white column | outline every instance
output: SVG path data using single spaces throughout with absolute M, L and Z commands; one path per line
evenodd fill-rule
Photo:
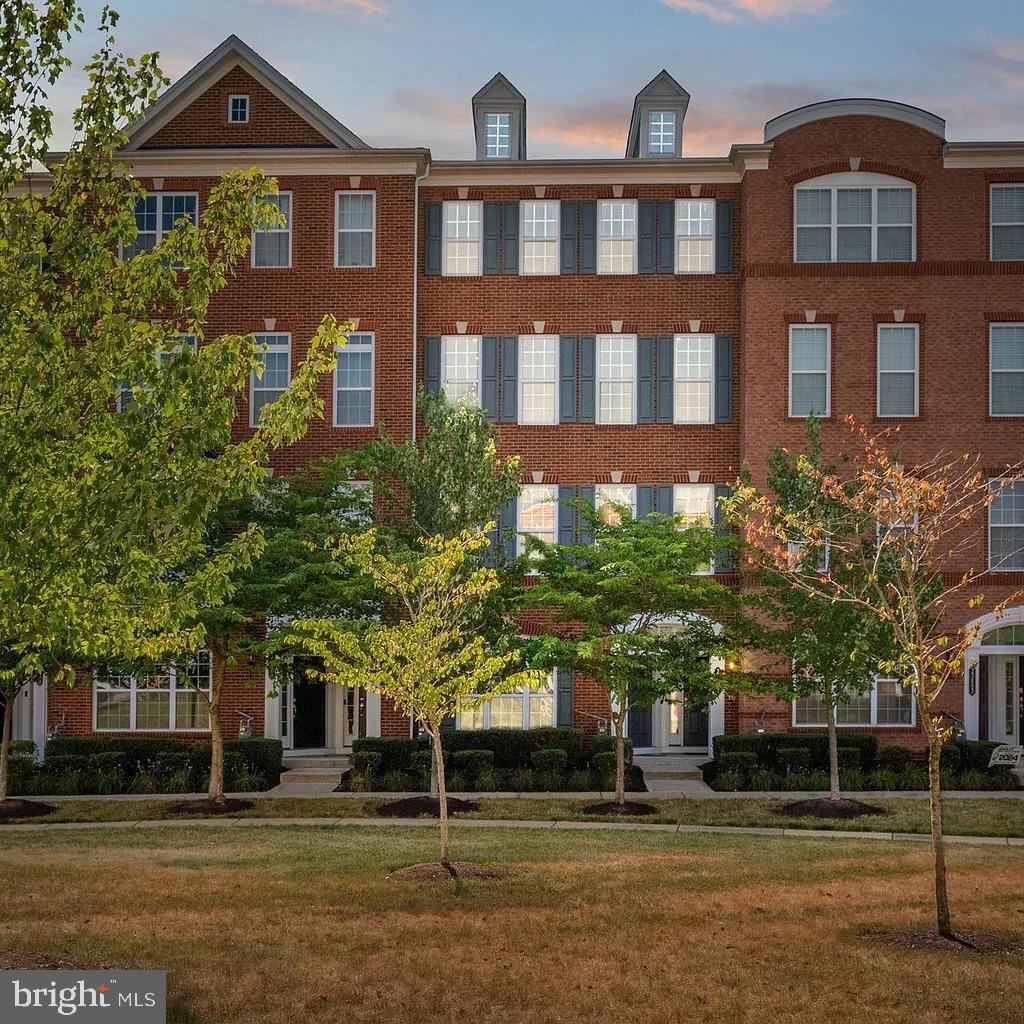
M 708 742 L 707 752 L 710 757 L 713 753 L 713 738 L 718 735 L 725 734 L 725 696 L 723 692 L 709 707 Z
M 979 720 L 981 675 L 980 654 L 975 648 L 969 648 L 965 657 L 965 668 L 963 696 L 964 712 L 964 725 L 967 738 L 975 740 L 980 737 L 980 725 Z M 974 690 L 971 694 L 972 685 Z
M 379 737 L 381 734 L 381 698 L 379 692 L 367 691 L 366 696 L 366 735 L 369 737 Z
M 265 675 L 264 737 L 274 739 L 280 739 L 280 695 L 274 691 L 274 686 L 268 670 Z
M 44 754 L 47 736 L 48 694 L 48 679 L 41 684 L 31 686 L 32 714 L 31 720 L 32 728 L 32 736 L 36 749 L 35 757 L 38 763 L 42 761 Z

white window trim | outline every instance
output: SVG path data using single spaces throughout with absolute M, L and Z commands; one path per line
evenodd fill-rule
M 700 333 L 694 334 L 685 332 L 672 336 L 673 371 L 672 376 L 673 396 L 673 424 L 678 425 L 705 425 L 715 423 L 715 368 L 716 347 L 714 334 Z M 679 338 L 697 338 L 706 337 L 710 339 L 711 345 L 711 368 L 709 382 L 709 417 L 703 420 L 684 419 L 679 417 L 678 404 L 676 397 L 676 385 L 679 381 L 678 368 L 676 357 L 676 343 Z
M 155 232 L 156 236 L 155 247 L 160 244 L 169 232 L 162 229 L 162 206 L 164 197 L 195 197 L 195 226 L 198 227 L 200 222 L 199 195 L 197 191 L 171 191 L 155 190 L 146 193 L 145 198 L 157 197 L 156 228 Z M 124 249 L 123 242 L 119 247 L 119 258 L 123 259 Z
M 512 729 L 520 728 L 524 731 L 530 731 L 529 717 L 530 701 L 535 698 L 542 698 L 547 695 L 536 689 L 525 688 L 523 692 L 511 694 L 498 694 L 494 696 L 516 696 L 521 698 L 523 707 L 522 726 L 513 726 Z M 490 700 L 478 708 L 483 714 L 483 723 L 480 729 L 466 729 L 463 725 L 463 712 L 458 712 L 455 717 L 455 727 L 457 731 L 476 732 L 491 729 L 490 706 Z M 558 669 L 552 669 L 548 671 L 551 686 L 552 716 L 552 726 L 540 726 L 536 728 L 549 728 L 557 726 L 558 714 Z
M 257 390 L 278 390 L 262 387 L 262 377 L 259 382 L 260 386 L 257 385 L 256 372 L 254 368 L 250 374 L 249 397 L 250 427 L 254 429 L 258 427 L 255 414 L 254 395 Z M 287 349 L 289 367 L 288 380 L 288 387 L 291 383 L 291 375 L 292 337 L 290 332 L 265 331 L 253 334 L 257 345 L 261 345 L 260 339 L 266 337 L 284 337 L 288 338 Z M 279 350 L 285 346 L 274 346 L 269 351 Z
M 469 277 L 482 276 L 483 244 L 483 202 L 476 200 L 447 200 L 442 203 L 442 246 L 441 250 L 442 260 L 442 276 L 461 277 Z M 477 245 L 477 263 L 475 271 L 471 273 L 457 273 L 450 271 L 448 267 L 447 244 L 449 240 L 446 233 L 448 208 L 453 205 L 475 205 L 478 209 L 479 238 L 475 240 Z M 473 241 L 470 239 L 454 239 L 454 241 Z
M 354 271 L 376 268 L 377 207 L 375 190 L 348 190 L 336 190 L 335 194 L 334 215 L 334 267 L 341 270 Z M 340 196 L 368 195 L 372 197 L 371 256 L 369 263 L 355 266 L 347 265 L 342 267 L 339 262 L 340 255 L 339 236 L 342 232 L 355 234 L 362 233 L 367 229 L 340 229 L 339 224 Z
M 800 419 L 805 419 L 809 418 L 807 414 L 797 414 L 793 412 L 793 371 L 792 367 L 794 331 L 806 328 L 812 328 L 825 329 L 826 333 L 826 409 L 817 415 L 821 418 L 829 418 L 831 414 L 831 394 L 832 372 L 831 358 L 832 350 L 832 329 L 831 324 L 789 324 L 789 330 L 788 363 L 787 367 L 788 411 L 789 418 Z M 811 371 L 796 371 L 803 373 Z
M 710 521 L 709 525 L 713 530 L 715 526 L 716 504 L 714 484 L 692 483 L 675 483 L 672 490 L 673 506 L 672 515 L 676 516 L 680 514 L 675 511 L 677 492 L 682 488 L 691 488 L 698 487 L 710 490 Z M 708 569 L 693 574 L 699 576 L 711 576 L 715 574 L 716 568 L 714 552 L 712 552 Z
M 342 424 L 338 422 L 338 399 L 339 391 L 337 357 L 333 373 L 333 388 L 332 392 L 333 410 L 332 422 L 334 427 L 338 429 L 366 429 L 375 426 L 375 405 L 376 389 L 375 385 L 376 363 L 376 337 L 375 332 L 365 331 L 352 332 L 346 345 L 336 347 L 336 355 L 344 350 L 357 351 L 369 350 L 371 358 L 370 365 L 370 420 L 368 424 Z M 349 348 L 351 337 L 369 338 L 369 343 L 362 342 Z M 370 485 L 370 481 L 358 481 L 357 483 Z M 355 389 L 348 388 L 344 390 L 366 390 L 362 388 Z
M 619 426 L 636 425 L 637 421 L 637 358 L 638 336 L 631 334 L 600 334 L 595 337 L 595 393 L 594 397 L 595 407 L 595 425 Z M 632 373 L 630 395 L 631 411 L 629 419 L 624 421 L 606 422 L 601 419 L 601 411 L 600 392 L 602 380 L 600 369 L 600 347 L 603 339 L 611 339 L 620 340 L 628 338 L 632 339 L 633 345 Z M 614 382 L 618 381 L 617 377 Z
M 677 111 L 668 109 L 651 109 L 647 111 L 646 124 L 646 155 L 652 157 L 677 157 L 677 144 L 679 115 Z M 654 149 L 652 136 L 653 118 L 657 116 L 663 118 L 667 115 L 672 117 L 671 149 Z M 664 138 L 663 122 L 659 134 Z
M 601 500 L 601 488 L 619 488 L 628 489 L 631 495 L 629 503 L 631 507 L 632 517 L 635 519 L 637 515 L 637 485 L 633 484 L 624 484 L 603 483 L 594 485 L 595 494 L 594 499 L 595 512 L 600 514 Z
M 519 335 L 517 349 L 517 425 L 530 427 L 539 426 L 552 426 L 559 424 L 559 400 L 560 382 L 559 375 L 560 341 L 558 335 Z M 555 372 L 553 382 L 554 398 L 553 415 L 551 420 L 543 423 L 528 423 L 523 420 L 524 398 L 524 387 L 527 382 L 524 378 L 522 370 L 522 363 L 524 355 L 524 342 L 539 338 L 555 339 Z M 533 381 L 528 383 L 537 383 Z
M 836 728 L 849 730 L 882 729 L 899 729 L 906 730 L 916 728 L 916 702 L 911 689 L 911 719 L 909 723 L 900 723 L 878 722 L 878 682 L 899 682 L 899 680 L 889 676 L 876 675 L 873 680 L 871 688 L 871 694 L 870 723 L 844 723 L 836 722 Z M 826 723 L 802 723 L 797 721 L 797 700 L 793 699 L 791 703 L 791 721 L 792 727 L 798 729 L 821 730 L 827 727 Z
M 1002 182 L 990 184 L 989 193 L 989 262 L 1020 262 L 1011 259 L 997 258 L 994 254 L 994 226 L 1016 226 L 1018 222 L 1006 222 L 996 225 L 992 215 L 994 192 L 1000 188 L 1024 188 L 1024 181 L 1020 182 Z M 1024 222 L 1020 222 L 1023 227 Z
M 638 199 L 604 199 L 597 200 L 596 221 L 596 274 L 602 276 L 634 276 L 638 274 Z M 601 209 L 603 204 L 628 204 L 633 206 L 633 235 L 631 240 L 623 237 L 602 238 L 601 231 L 602 216 Z M 632 263 L 633 269 L 629 271 L 614 270 L 602 271 L 601 266 L 601 241 L 631 241 L 633 246 Z
M 561 233 L 561 200 L 533 199 L 531 200 L 521 200 L 519 204 L 519 276 L 543 277 L 560 275 Z M 525 246 L 527 241 L 538 241 L 534 239 L 527 239 L 525 235 L 525 207 L 527 203 L 545 203 L 554 204 L 556 211 L 555 220 L 556 234 L 553 240 L 555 245 L 555 268 L 553 272 L 538 272 L 525 270 Z
M 227 119 L 229 125 L 233 125 L 248 124 L 250 120 L 251 106 L 251 99 L 249 94 L 232 94 L 228 96 L 227 105 Z M 237 99 L 245 99 L 245 118 L 242 120 L 233 120 L 232 114 L 233 101 Z
M 553 493 L 550 503 L 553 510 L 553 542 L 558 543 L 559 521 L 558 517 L 559 513 L 558 503 L 559 499 L 558 485 L 525 483 L 520 486 L 520 491 L 515 500 L 515 527 L 516 553 L 518 557 L 526 556 L 526 552 L 523 534 L 531 532 L 521 528 L 522 500 L 523 491 L 527 488 L 541 487 L 550 489 Z M 529 569 L 527 575 L 533 575 L 537 574 L 537 569 Z
M 292 268 L 293 252 L 293 236 L 294 202 L 293 191 L 278 191 L 277 196 L 287 196 L 289 200 L 288 226 L 286 228 L 276 227 L 253 230 L 250 246 L 250 268 L 257 270 L 275 270 L 288 269 Z M 259 267 L 256 263 L 256 234 L 288 234 L 288 254 L 286 264 L 282 265 Z
M 716 273 L 717 257 L 717 201 L 713 199 L 697 199 L 676 199 L 673 208 L 673 219 L 674 273 L 683 276 L 708 276 Z M 711 262 L 709 271 L 692 271 L 680 269 L 679 250 L 679 242 L 681 238 L 691 238 L 695 236 L 683 236 L 678 233 L 679 206 L 685 202 L 709 202 L 712 210 L 710 239 L 711 251 Z M 699 235 L 696 240 L 701 240 Z
M 920 381 L 920 325 L 911 323 L 879 323 L 876 328 L 876 417 L 881 418 L 891 418 L 895 419 L 919 417 Z M 914 396 L 914 408 L 912 413 L 882 413 L 881 408 L 881 385 L 882 379 L 881 358 L 882 330 L 889 327 L 908 328 L 914 328 L 915 355 L 914 372 L 915 385 Z M 906 372 L 904 371 L 885 371 L 889 372 Z
M 482 335 L 469 334 L 461 335 L 445 335 L 441 337 L 440 368 L 440 392 L 445 394 L 447 356 L 448 342 L 453 341 L 459 341 L 473 339 L 477 340 L 478 350 L 477 393 L 478 406 L 482 409 L 482 386 L 483 358 Z
M 993 573 L 1018 573 L 1022 571 L 1020 568 L 1016 568 L 1009 566 L 1001 568 L 992 565 L 992 559 L 993 546 L 992 541 L 992 532 L 993 528 L 992 517 L 992 504 L 990 503 L 987 510 L 987 548 L 986 557 L 987 571 Z M 992 477 L 988 481 L 989 488 L 991 489 L 993 484 L 1000 484 L 1002 480 L 1011 478 Z M 1005 527 L 1007 524 L 999 524 Z
M 1002 372 L 1018 372 L 1016 371 L 995 370 L 992 366 L 993 328 L 1006 327 L 1024 328 L 1024 322 L 991 322 L 988 326 L 988 411 L 989 417 L 996 418 L 1019 419 L 1024 417 L 1024 413 L 994 413 L 993 408 L 993 388 L 994 374 Z
M 136 725 L 136 711 L 138 690 L 136 676 L 131 676 L 132 682 L 129 690 L 129 726 L 124 728 L 101 728 L 97 726 L 98 692 L 126 692 L 122 689 L 116 690 L 106 690 L 95 685 L 95 679 L 90 686 L 92 693 L 92 732 L 104 734 L 149 733 L 169 733 L 208 734 L 210 730 L 209 725 L 205 728 L 195 728 L 177 727 L 176 722 L 176 702 L 174 698 L 179 689 L 177 685 L 178 666 L 172 665 L 167 667 L 169 686 L 167 691 L 158 691 L 168 693 L 169 707 L 169 726 L 165 728 L 147 727 L 139 729 Z M 209 654 L 211 669 L 211 693 L 213 677 L 213 656 L 211 651 L 198 652 Z M 193 687 L 186 685 L 180 690 L 195 692 Z

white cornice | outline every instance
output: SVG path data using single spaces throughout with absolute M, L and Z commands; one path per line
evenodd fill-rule
M 369 150 L 236 148 L 238 149 L 145 150 L 122 154 L 137 177 L 216 177 L 236 169 L 257 167 L 272 176 L 334 175 L 359 174 L 415 175 L 423 173 L 430 157 L 426 150 Z
M 920 108 L 890 100 L 867 98 L 841 98 L 814 103 L 800 107 L 777 116 L 766 123 L 764 131 L 764 141 L 769 142 L 785 132 L 816 121 L 846 116 L 869 116 L 901 121 L 933 133 L 941 139 L 945 139 L 945 121 L 936 115 Z
M 944 169 L 995 168 L 1013 168 L 1024 167 L 1024 142 L 1017 141 L 995 142 L 955 142 L 947 143 L 944 152 Z

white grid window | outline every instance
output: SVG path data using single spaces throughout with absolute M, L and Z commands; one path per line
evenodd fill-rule
M 134 214 L 138 234 L 133 243 L 122 247 L 122 258 L 129 259 L 140 252 L 151 252 L 182 218 L 195 225 L 197 221 L 198 196 L 194 193 L 150 193 L 137 200 Z
M 485 115 L 485 152 L 487 158 L 509 158 L 511 154 L 511 113 L 492 113 Z
M 194 354 L 197 347 L 197 339 L 195 335 L 172 335 L 164 339 L 163 346 L 156 354 L 156 360 L 159 366 L 165 366 L 176 358 L 183 350 L 187 349 Z M 135 401 L 135 389 L 130 381 L 123 381 L 117 395 L 117 411 L 124 411 Z M 152 390 L 146 383 L 141 383 L 137 386 L 144 391 L 150 392 Z
M 519 336 L 518 344 L 519 356 L 519 424 L 552 424 L 558 423 L 558 355 L 559 337 L 552 335 Z
M 813 414 L 824 416 L 830 415 L 830 366 L 831 330 L 830 326 L 791 325 L 789 343 L 789 416 L 794 417 L 807 417 Z
M 522 201 L 520 205 L 521 227 L 521 248 L 520 273 L 524 275 L 555 275 L 559 273 L 559 231 L 560 205 L 558 201 Z
M 991 238 L 990 243 L 991 257 L 992 261 L 1011 260 L 1024 260 L 1024 184 L 992 185 L 990 196 L 990 208 Z
M 481 377 L 481 337 L 463 335 L 442 337 L 442 364 L 441 368 L 442 388 L 448 400 L 453 403 L 463 402 L 473 406 L 478 406 L 480 401 Z
M 648 151 L 650 155 L 674 155 L 676 150 L 676 114 L 671 111 L 651 111 L 648 116 Z
M 255 341 L 258 350 L 256 356 L 259 365 L 262 369 L 261 374 L 254 369 L 251 377 L 250 400 L 250 424 L 254 427 L 258 425 L 263 408 L 278 400 L 290 384 L 291 354 L 290 344 L 291 338 L 289 334 L 255 334 Z
M 695 200 L 677 199 L 675 204 L 676 274 L 705 274 L 714 272 L 714 227 L 715 205 L 714 200 Z
M 372 333 L 350 334 L 345 345 L 338 348 L 336 354 L 334 407 L 335 411 L 334 426 L 372 426 L 373 417 L 374 337 Z
M 254 231 L 251 252 L 251 265 L 255 268 L 288 268 L 291 264 L 292 232 L 292 192 L 284 192 L 265 196 L 265 200 L 277 209 L 284 219 L 283 224 L 272 224 Z
M 880 417 L 914 417 L 918 415 L 919 365 L 919 336 L 918 325 L 878 325 L 877 352 L 878 380 L 877 413 Z
M 674 419 L 676 423 L 712 423 L 712 389 L 714 336 L 709 334 L 687 334 L 674 336 Z
M 483 205 L 479 202 L 444 202 L 444 222 L 443 274 L 449 276 L 473 276 L 482 274 L 481 218 Z
M 876 678 L 872 687 L 866 692 L 838 703 L 835 710 L 837 726 L 913 726 L 915 717 L 913 690 L 894 679 Z M 793 725 L 798 726 L 825 726 L 827 722 L 825 702 L 821 694 L 813 694 L 793 701 Z
M 990 482 L 993 498 L 989 508 L 989 569 L 999 571 L 1024 571 L 1024 481 L 1006 482 L 995 480 Z
M 635 200 L 599 201 L 598 208 L 598 274 L 636 274 L 636 227 L 637 205 Z
M 557 509 L 557 486 L 531 484 L 522 486 L 517 504 L 517 530 L 520 554 L 525 552 L 524 536 L 530 535 L 550 544 L 555 543 L 556 537 Z
M 232 124 L 243 124 L 249 122 L 249 95 L 230 95 L 228 103 L 228 121 Z
M 201 651 L 190 657 L 180 666 L 172 666 L 148 675 L 114 674 L 97 675 L 93 682 L 94 726 L 95 731 L 207 731 L 209 727 L 209 699 L 212 684 L 211 657 L 209 651 Z
M 636 514 L 636 489 L 634 485 L 612 484 L 597 484 L 595 488 L 595 507 L 604 522 L 612 526 L 617 526 L 623 521 L 619 506 L 629 509 L 634 519 Z
M 597 339 L 597 422 L 601 424 L 633 424 L 636 420 L 636 337 L 632 335 L 601 335 Z
M 373 267 L 375 263 L 375 193 L 371 191 L 355 192 L 336 192 L 336 243 L 335 266 L 339 268 Z
M 711 526 L 714 520 L 714 484 L 676 484 L 673 489 L 673 515 L 680 520 L 681 527 L 696 525 Z M 698 573 L 707 574 L 713 573 L 713 564 L 709 563 L 699 569 Z
M 555 725 L 556 672 L 552 670 L 537 689 L 522 688 L 511 693 L 498 695 L 479 707 L 461 712 L 458 717 L 457 728 L 461 730 L 475 730 L 495 728 L 518 728 L 522 729 L 551 727 Z
M 990 329 L 990 414 L 994 416 L 1024 416 L 1024 324 L 991 324 Z

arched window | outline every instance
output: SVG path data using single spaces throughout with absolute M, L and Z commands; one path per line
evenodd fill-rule
M 794 256 L 797 263 L 860 262 L 913 262 L 916 258 L 915 230 L 916 188 L 908 181 L 887 175 L 857 172 L 846 172 L 809 179 L 794 188 Z

